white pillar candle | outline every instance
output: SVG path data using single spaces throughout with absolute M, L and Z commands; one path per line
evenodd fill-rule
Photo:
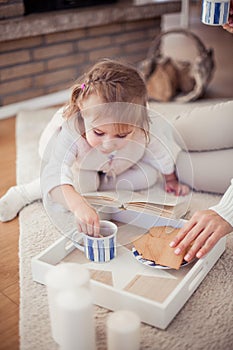
M 73 289 L 75 290 L 80 287 L 85 287 L 89 290 L 90 282 L 90 275 L 88 270 L 75 263 L 66 263 L 58 265 L 47 272 L 46 277 L 47 293 L 48 297 L 49 311 L 51 327 L 52 335 L 53 339 L 60 345 L 60 331 L 59 318 L 57 313 L 56 296 L 60 291 L 68 289 Z
M 95 336 L 94 317 L 93 302 L 90 291 L 85 288 L 80 288 L 75 290 L 65 290 L 58 293 L 56 298 L 59 317 L 60 319 L 60 350 L 95 350 Z
M 120 310 L 115 312 L 114 312 L 108 317 L 107 324 L 107 346 L 108 350 L 140 350 L 140 319 L 138 315 L 131 311 L 125 310 Z

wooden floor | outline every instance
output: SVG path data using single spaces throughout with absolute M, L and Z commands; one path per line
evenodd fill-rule
M 18 314 L 19 310 L 19 282 L 18 259 L 18 243 L 19 233 L 18 218 L 8 223 L 0 223 L 0 245 L 1 249 L 0 254 L 0 350 L 15 350 L 19 348 L 18 322 L 19 318 Z M 194 5 L 191 10 L 191 18 L 190 29 L 204 38 L 206 45 L 213 47 L 216 52 L 217 67 L 214 78 L 210 86 L 208 93 L 208 97 L 220 97 L 233 98 L 233 35 L 227 33 L 221 28 L 215 28 L 202 25 L 199 20 L 200 14 L 200 9 L 198 5 Z M 15 184 L 15 118 L 11 118 L 0 121 L 0 197 L 10 186 Z M 167 27 L 172 23 L 168 16 L 166 19 Z M 176 51 L 179 52 L 183 50 L 176 43 Z
M 19 348 L 18 324 L 19 304 L 19 275 L 18 252 L 18 244 L 19 232 L 18 219 L 15 219 L 8 223 L 0 223 L 0 297 L 0 349 L 14 350 Z M 10 118 L 5 120 L 0 121 L 0 196 L 2 196 L 9 187 L 15 184 L 16 181 L 15 176 L 15 118 Z

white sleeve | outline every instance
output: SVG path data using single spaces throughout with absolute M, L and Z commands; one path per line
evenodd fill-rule
M 233 178 L 231 181 L 231 184 L 227 190 L 218 204 L 210 208 L 211 209 L 213 210 L 222 217 L 228 222 L 229 222 L 232 227 L 233 225 Z
M 45 149 L 48 157 L 48 151 L 47 147 L 50 142 L 51 138 L 60 131 L 61 126 L 65 120 L 63 117 L 64 106 L 56 112 L 41 134 L 39 142 L 39 155 L 41 159 L 45 159 Z
M 71 167 L 76 159 L 78 154 L 77 139 L 79 135 L 71 128 L 69 123 L 64 122 L 58 134 L 53 140 L 53 144 L 51 148 L 49 159 L 42 170 L 41 182 L 42 190 L 43 197 L 47 197 L 48 193 L 54 188 L 60 185 L 67 184 L 73 184 L 73 177 Z
M 174 156 L 172 152 L 171 145 L 171 140 L 170 140 L 164 135 L 159 136 L 157 135 L 151 135 L 150 137 L 150 141 L 146 148 L 145 153 L 142 159 L 142 161 L 149 164 L 162 173 L 162 174 L 167 175 L 173 173 L 175 170 L 175 165 Z

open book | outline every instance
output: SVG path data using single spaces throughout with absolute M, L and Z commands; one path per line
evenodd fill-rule
M 91 205 L 98 206 L 103 206 L 116 207 L 123 210 L 130 209 L 141 211 L 147 211 L 151 213 L 159 214 L 166 217 L 174 217 L 176 218 L 184 216 L 187 213 L 190 196 L 180 197 L 174 196 L 176 195 L 166 193 L 161 187 L 156 186 L 147 190 L 138 192 L 129 191 L 125 190 L 109 191 L 105 191 L 89 192 L 84 194 L 84 196 Z

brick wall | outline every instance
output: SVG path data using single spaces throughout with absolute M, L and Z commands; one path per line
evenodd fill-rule
M 104 57 L 119 58 L 134 64 L 144 59 L 152 40 L 160 29 L 160 19 L 158 18 L 118 23 L 95 27 L 75 29 L 70 31 L 60 32 L 21 39 L 1 42 L 0 47 L 0 89 L 1 93 L 0 102 L 1 106 L 43 95 L 68 88 L 81 73 L 88 67 L 99 59 Z
M 3 19 L 16 17 L 24 14 L 24 9 L 23 0 L 0 0 L 0 19 Z

